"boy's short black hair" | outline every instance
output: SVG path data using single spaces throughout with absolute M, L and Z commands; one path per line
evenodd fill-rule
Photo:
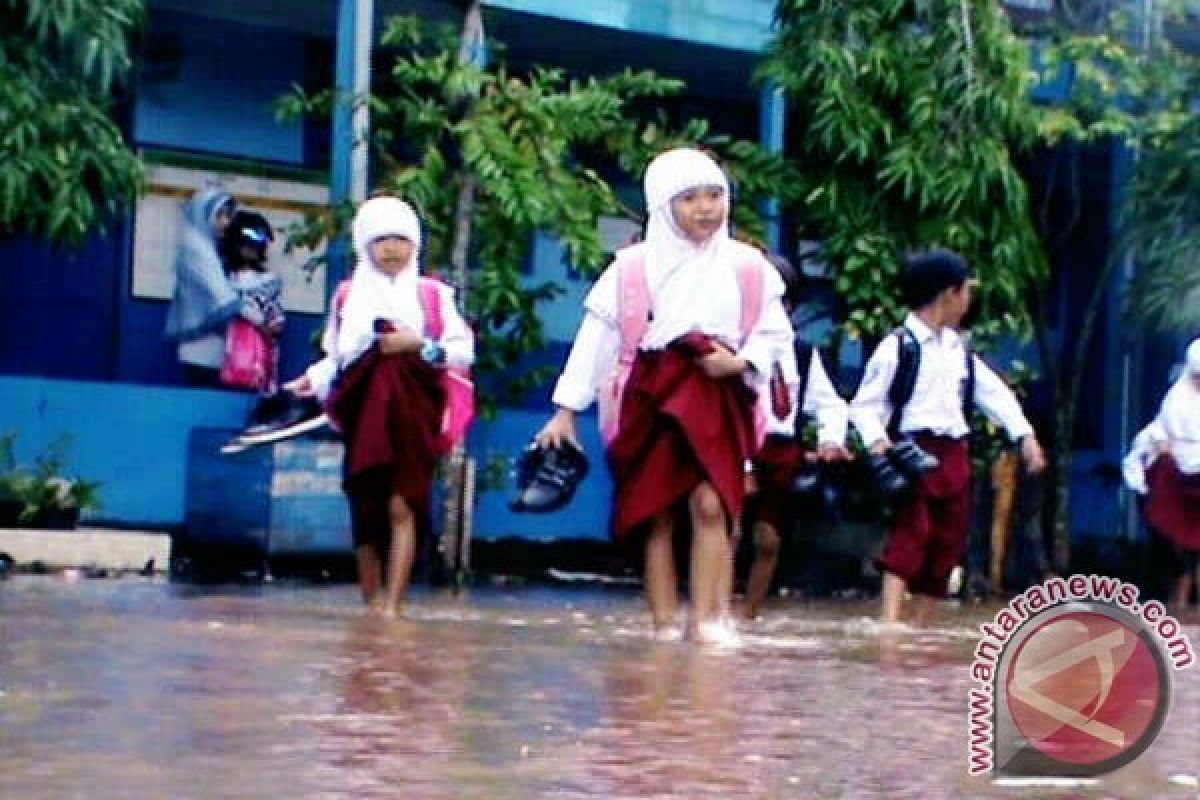
M 783 300 L 788 306 L 793 307 L 798 303 L 799 283 L 799 273 L 789 259 L 779 253 L 767 253 L 766 258 L 775 268 L 779 274 L 785 286 Z
M 902 274 L 901 284 L 906 304 L 912 308 L 920 308 L 933 302 L 941 292 L 947 289 L 961 287 L 970 277 L 970 270 L 967 261 L 961 256 L 951 251 L 943 249 L 936 249 L 913 254 L 906 259 Z

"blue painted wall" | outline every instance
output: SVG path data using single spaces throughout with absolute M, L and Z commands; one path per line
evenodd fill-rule
M 133 134 L 139 144 L 190 150 L 294 164 L 304 163 L 304 136 L 301 124 L 282 125 L 275 120 L 272 105 L 296 83 L 304 84 L 307 38 L 289 31 L 158 10 L 149 17 L 148 46 L 136 91 Z
M 162 338 L 167 302 L 134 298 L 131 289 L 131 224 L 118 219 L 106 235 L 93 237 L 79 250 L 64 250 L 21 239 L 0 240 L 0 264 L 6 265 L 4 290 L 0 295 L 0 374 L 174 385 L 183 379 L 172 345 Z M 295 164 L 305 162 L 305 131 L 298 125 L 282 126 L 274 121 L 270 104 L 295 83 L 312 85 L 316 79 L 307 66 L 309 58 L 319 50 L 305 37 L 289 31 L 158 10 L 151 15 L 134 107 L 132 137 L 139 146 L 169 148 Z M 281 371 L 285 377 L 297 374 L 313 357 L 312 335 L 323 323 L 323 315 L 291 313 L 281 341 Z
M 249 409 L 249 397 L 231 392 L 41 379 L 0 377 L 0 431 L 14 430 L 18 433 L 16 453 L 19 462 L 31 462 L 51 443 L 65 435 L 71 438 L 67 473 L 100 482 L 103 507 L 94 518 L 126 526 L 160 528 L 182 525 L 185 519 L 189 437 L 193 428 L 240 428 Z M 480 493 L 475 520 L 477 536 L 485 539 L 516 535 L 536 539 L 606 537 L 611 487 L 593 415 L 581 418 L 580 432 L 594 469 L 568 510 L 549 515 L 517 515 L 508 510 L 509 486 Z M 475 424 L 469 450 L 484 464 L 495 458 L 512 461 L 546 419 L 546 410 L 501 412 L 495 420 Z
M 770 33 L 775 4 L 774 0 L 590 0 L 586 3 L 575 0 L 489 0 L 483 4 L 490 7 L 553 17 L 598 26 L 737 49 L 757 51 L 765 45 Z
M 94 236 L 76 251 L 22 239 L 0 240 L 0 264 L 5 265 L 4 291 L 0 293 L 0 375 L 22 375 L 87 380 L 179 385 L 183 377 L 172 346 L 163 336 L 167 301 L 133 298 L 131 290 L 130 230 L 127 223 L 117 222 L 108 236 Z M 282 375 L 296 375 L 313 358 L 312 333 L 324 323 L 323 315 L 290 313 L 281 339 Z
M 0 377 L 0 427 L 17 432 L 17 461 L 30 461 L 61 435 L 69 435 L 73 441 L 69 461 L 69 471 L 87 480 L 100 480 L 103 509 L 98 516 L 128 525 L 169 526 L 183 522 L 187 440 L 192 426 L 237 427 L 246 416 L 250 401 L 248 396 L 228 392 L 159 388 L 117 384 Z

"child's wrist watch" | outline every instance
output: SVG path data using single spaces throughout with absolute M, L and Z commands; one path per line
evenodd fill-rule
M 443 362 L 445 358 L 445 349 L 436 341 L 430 338 L 424 338 L 420 352 L 421 357 L 430 364 L 439 364 Z

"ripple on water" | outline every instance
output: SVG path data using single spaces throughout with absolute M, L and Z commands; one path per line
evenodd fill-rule
M 391 622 L 364 614 L 352 587 L 215 589 L 105 581 L 60 582 L 16 576 L 0 587 L 0 732 L 0 797 L 254 797 L 287 795 L 306 798 L 738 797 L 837 798 L 1195 797 L 1200 669 L 1176 674 L 1176 698 L 1167 726 L 1140 772 L 1126 770 L 1091 787 L 1022 786 L 967 778 L 963 762 L 968 660 L 986 610 L 947 610 L 946 621 L 927 631 L 885 631 L 863 614 L 863 604 L 780 603 L 761 621 L 742 627 L 742 647 L 725 651 L 654 639 L 639 597 L 601 592 L 473 592 L 469 598 L 418 590 L 403 619 Z

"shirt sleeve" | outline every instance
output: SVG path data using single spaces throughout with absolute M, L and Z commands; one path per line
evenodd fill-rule
M 238 316 L 257 327 L 263 327 L 267 321 L 266 307 L 259 297 L 252 291 L 237 290 L 240 297 L 240 306 L 237 312 Z
M 615 368 L 619 354 L 620 336 L 616 326 L 593 311 L 587 310 L 573 344 L 565 366 L 554 391 L 552 400 L 555 405 L 579 412 L 586 410 L 595 400 L 600 384 Z
M 353 286 L 348 294 L 334 341 L 335 343 L 334 351 L 338 364 L 343 368 L 348 366 L 373 345 L 376 337 L 373 327 L 373 322 L 367 314 L 355 313 L 355 308 L 364 301 Z
M 769 381 L 772 368 L 780 353 L 791 350 L 793 346 L 794 332 L 782 301 L 784 285 L 776 270 L 763 259 L 762 264 L 764 275 L 764 302 L 761 315 L 737 355 L 744 360 L 753 368 L 753 372 L 747 372 L 745 379 L 750 388 L 761 389 Z
M 319 403 L 323 405 L 327 400 L 338 371 L 337 362 L 331 355 L 311 364 L 304 372 L 312 386 L 314 394 Z
M 1025 416 L 1014 393 L 978 356 L 972 355 L 975 373 L 974 390 L 974 404 L 994 422 L 1005 429 L 1011 441 L 1016 442 L 1025 436 L 1033 433 L 1032 427 Z
M 475 359 L 475 348 L 474 335 L 458 310 L 454 289 L 448 286 L 438 288 L 442 293 L 442 301 L 444 329 L 439 343 L 445 350 L 447 364 L 455 367 L 464 368 L 471 366 Z
M 848 421 L 848 407 L 844 399 L 837 393 L 823 366 L 820 353 L 814 349 L 810 363 L 803 410 L 816 417 L 818 426 L 818 440 L 820 444 L 842 445 L 845 441 Z
M 889 334 L 879 345 L 867 363 L 863 378 L 849 407 L 849 419 L 859 433 L 865 445 L 869 448 L 886 437 L 886 424 L 893 410 L 888 394 L 898 366 L 898 347 L 897 336 Z

